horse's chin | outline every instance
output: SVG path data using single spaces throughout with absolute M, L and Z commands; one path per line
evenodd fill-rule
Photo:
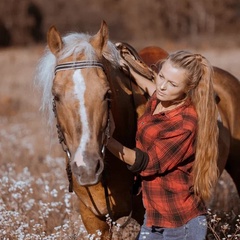
M 80 186 L 85 186 L 83 187 L 91 186 L 95 185 L 99 183 L 101 179 L 101 173 L 100 175 L 95 177 L 96 178 L 91 178 L 85 179 L 87 178 L 82 178 L 81 176 L 77 176 L 75 175 L 77 181 Z

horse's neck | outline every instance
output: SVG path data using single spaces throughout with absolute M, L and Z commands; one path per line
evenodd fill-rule
M 111 110 L 114 118 L 115 124 L 115 137 L 124 144 L 129 146 L 133 146 L 134 144 L 136 128 L 137 119 L 136 118 L 136 109 L 134 99 L 132 92 L 130 79 L 119 69 L 116 69 L 108 65 L 105 69 L 109 83 L 112 93 Z
M 118 68 L 114 68 L 109 62 L 105 67 L 107 78 L 109 82 L 110 87 L 112 91 L 113 105 L 113 112 L 115 107 L 119 111 L 124 111 L 126 107 L 135 109 L 133 98 L 133 93 L 132 84 L 130 78 L 119 69 Z M 127 102 L 129 106 L 124 105 Z
M 145 105 L 147 100 L 143 93 L 137 85 L 125 74 L 119 69 L 108 68 L 108 72 L 107 75 L 108 79 L 112 92 L 112 111 L 114 118 L 116 127 L 115 130 L 115 137 L 120 141 L 127 146 L 131 147 L 135 146 L 135 136 L 137 128 L 137 121 L 138 117 L 142 114 L 145 109 Z

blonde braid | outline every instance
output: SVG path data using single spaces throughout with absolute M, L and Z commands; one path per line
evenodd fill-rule
M 215 97 L 212 80 L 213 76 L 213 70 L 211 66 L 207 60 L 203 57 L 197 55 L 196 60 L 199 61 L 203 70 L 203 73 L 199 82 L 197 86 L 193 89 L 191 93 L 191 97 L 196 109 L 198 116 L 198 128 L 196 146 L 196 152 L 195 161 L 193 166 L 194 188 L 195 192 L 199 195 L 205 200 L 208 200 L 211 196 L 212 190 L 217 181 L 219 173 L 218 172 L 217 162 L 218 158 L 218 140 L 217 113 L 217 108 L 215 100 Z

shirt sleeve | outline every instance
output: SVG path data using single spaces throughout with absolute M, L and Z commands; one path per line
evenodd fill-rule
M 178 133 L 174 135 L 169 133 L 169 136 L 162 137 L 156 140 L 147 152 L 149 157 L 149 161 L 144 171 L 141 172 L 141 176 L 149 176 L 157 174 L 163 174 L 168 172 L 172 170 L 177 167 L 177 165 L 185 160 L 189 157 L 194 154 L 194 134 L 190 130 L 186 130 Z

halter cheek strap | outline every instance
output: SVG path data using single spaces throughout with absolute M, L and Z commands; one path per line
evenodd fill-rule
M 60 71 L 74 69 L 92 68 L 94 68 L 94 67 L 103 69 L 104 72 L 104 68 L 103 64 L 97 61 L 76 61 L 74 62 L 67 62 L 62 64 L 58 64 L 55 68 L 55 76 L 57 72 Z

